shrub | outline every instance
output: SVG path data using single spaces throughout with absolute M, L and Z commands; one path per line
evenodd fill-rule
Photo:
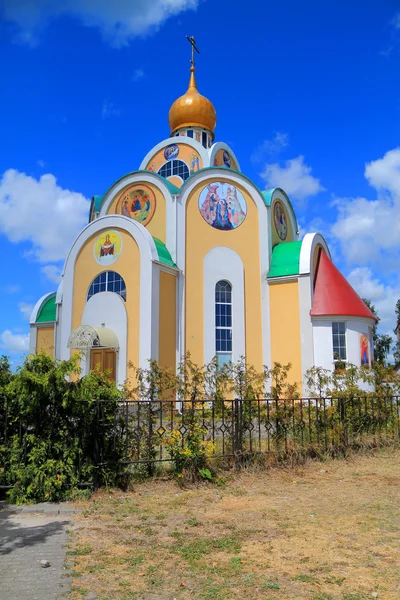
M 4 417 L 6 435 L 0 441 L 0 457 L 5 470 L 0 475 L 0 483 L 15 486 L 8 492 L 9 500 L 18 503 L 33 501 L 55 501 L 68 498 L 79 483 L 96 481 L 100 484 L 106 481 L 119 484 L 122 473 L 118 466 L 122 457 L 122 447 L 118 436 L 114 435 L 120 426 L 117 410 L 120 393 L 104 374 L 95 372 L 81 379 L 77 379 L 79 355 L 67 361 L 57 361 L 44 354 L 27 357 L 19 372 L 9 378 L 0 397 L 0 413 Z M 98 470 L 98 463 L 113 464 Z

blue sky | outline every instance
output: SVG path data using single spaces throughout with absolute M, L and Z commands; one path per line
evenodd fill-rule
M 318 230 L 325 235 L 337 264 L 358 292 L 374 301 L 382 318 L 382 331 L 389 332 L 394 328 L 394 304 L 400 296 L 399 260 L 400 254 L 400 10 L 397 0 L 341 1 L 249 0 L 245 3 L 223 0 L 33 0 L 0 0 L 0 51 L 2 58 L 0 108 L 0 129 L 3 141 L 0 156 L 0 236 L 2 248 L 1 274 L 0 353 L 10 354 L 16 364 L 26 349 L 30 308 L 42 294 L 55 289 L 68 246 L 87 221 L 90 196 L 103 193 L 119 177 L 137 168 L 150 148 L 169 135 L 167 116 L 171 103 L 187 89 L 190 51 L 185 35 L 195 35 L 201 53 L 197 60 L 198 89 L 213 101 L 217 111 L 216 139 L 230 144 L 240 161 L 242 170 L 262 188 L 282 186 L 293 200 L 302 233 Z

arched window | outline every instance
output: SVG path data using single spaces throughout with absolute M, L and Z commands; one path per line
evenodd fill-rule
M 189 169 L 185 162 L 180 160 L 174 159 L 167 162 L 159 169 L 158 173 L 165 178 L 175 175 L 180 177 L 184 182 L 189 176 Z
M 215 292 L 215 326 L 216 354 L 220 365 L 224 364 L 232 361 L 232 287 L 230 283 L 222 280 L 216 283 Z
M 105 292 L 105 291 L 117 293 L 126 301 L 126 286 L 124 281 L 122 277 L 117 273 L 113 271 L 105 271 L 97 276 L 92 282 L 89 288 L 87 296 L 87 301 L 94 295 L 100 292 Z

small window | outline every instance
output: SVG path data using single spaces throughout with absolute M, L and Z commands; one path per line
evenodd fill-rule
M 202 144 L 206 149 L 207 147 L 207 133 L 204 131 L 202 131 Z
M 188 130 L 187 131 L 187 136 L 191 138 L 193 138 L 194 133 L 192 129 Z
M 166 178 L 171 177 L 169 176 L 175 175 L 179 176 L 184 182 L 189 176 L 189 169 L 185 162 L 178 160 L 174 159 L 167 162 L 159 169 L 158 174 Z
M 231 362 L 232 356 L 232 285 L 226 281 L 220 281 L 216 283 L 215 292 L 215 325 L 216 347 L 216 354 L 220 365 Z
M 126 286 L 124 281 L 122 277 L 117 273 L 113 271 L 107 271 L 100 274 L 94 279 L 89 288 L 87 296 L 87 301 L 94 295 L 100 292 L 108 291 L 116 293 L 122 297 L 125 302 L 126 300 Z
M 333 360 L 347 360 L 346 347 L 346 331 L 345 322 L 333 322 L 332 325 L 333 354 Z

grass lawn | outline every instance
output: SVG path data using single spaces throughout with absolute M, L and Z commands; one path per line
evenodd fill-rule
M 346 461 L 310 462 L 305 467 L 231 473 L 223 486 L 205 484 L 181 490 L 174 481 L 156 480 L 134 486 L 134 492 L 99 491 L 89 501 L 80 503 L 84 513 L 76 517 L 74 529 L 70 537 L 70 558 L 75 562 L 72 599 L 85 598 L 90 590 L 101 600 L 156 599 L 163 600 L 257 598 L 268 600 L 364 600 L 376 597 L 380 600 L 400 600 L 400 451 L 386 450 L 367 456 L 355 456 Z

